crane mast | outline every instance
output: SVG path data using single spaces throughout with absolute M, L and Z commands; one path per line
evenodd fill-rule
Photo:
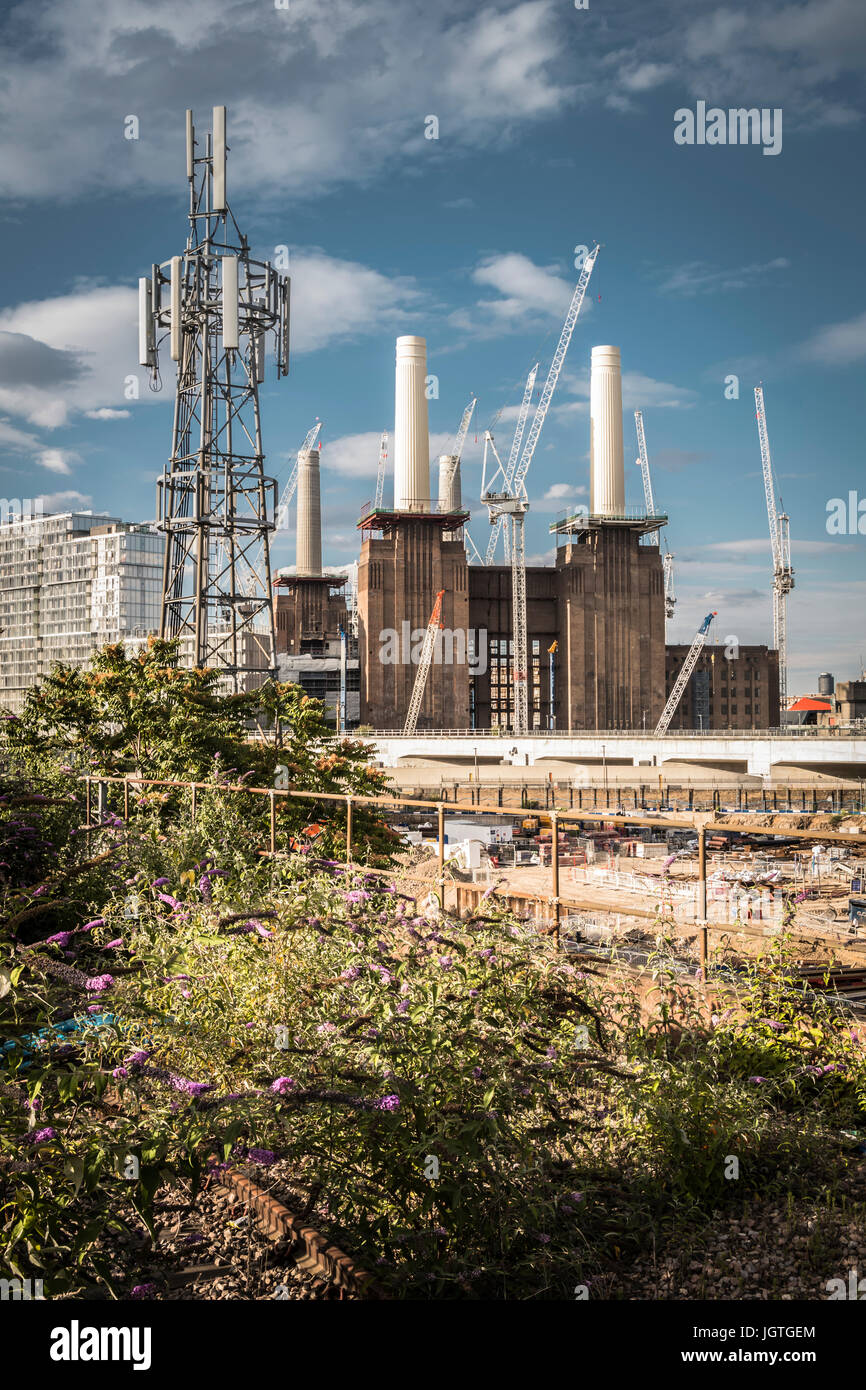
M 447 478 L 447 487 L 449 490 L 461 460 L 472 416 L 478 399 L 473 397 L 464 410 L 451 453 L 451 464 Z
M 667 731 L 705 643 L 706 637 L 713 619 L 717 615 L 714 611 L 706 616 L 696 634 L 655 730 L 655 736 L 664 735 Z
M 791 565 L 789 517 L 776 506 L 776 483 L 769 443 L 764 404 L 763 389 L 760 384 L 754 390 L 759 439 L 773 563 L 773 641 L 778 653 L 779 671 L 780 717 L 783 722 L 787 704 L 787 596 L 794 587 L 794 572 Z
M 442 626 L 441 620 L 442 602 L 445 590 L 438 592 L 425 635 L 403 731 L 404 735 L 413 734 L 416 730 L 418 717 L 434 652 L 437 632 Z
M 655 507 L 642 412 L 636 409 L 635 419 L 639 456 L 636 462 L 641 469 L 647 515 L 655 516 Z M 662 557 L 663 570 L 665 614 L 668 619 L 673 617 L 676 601 L 674 588 L 673 567 L 674 555 L 667 550 Z
M 384 483 L 388 450 L 389 436 L 387 431 L 383 431 L 380 440 L 374 510 L 378 511 L 383 507 Z
M 655 508 L 642 413 L 639 409 L 634 411 L 639 453 L 639 457 L 636 462 L 641 468 L 647 516 L 655 516 Z
M 526 734 L 529 730 L 529 693 L 525 547 L 525 515 L 529 508 L 525 482 L 559 377 L 600 247 L 597 243 L 585 260 L 563 326 L 542 393 L 517 464 L 505 476 L 505 487 L 502 493 L 489 492 L 481 499 L 488 503 L 491 523 L 501 516 L 510 518 L 511 538 L 513 658 L 513 727 L 516 735 Z
M 526 380 L 523 398 L 507 463 L 504 467 L 496 454 L 504 480 L 504 490 L 507 494 L 510 490 L 510 481 L 515 471 L 530 406 L 539 364 L 535 363 Z M 494 521 L 489 539 L 485 564 L 493 564 L 498 538 L 503 526 L 504 519 L 500 514 Z M 510 557 L 508 542 L 508 534 L 506 530 L 506 562 Z M 489 438 L 492 445 L 492 436 L 488 430 L 485 441 Z

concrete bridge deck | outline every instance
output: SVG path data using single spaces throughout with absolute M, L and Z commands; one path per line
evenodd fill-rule
M 789 773 L 793 776 L 815 773 L 853 780 L 866 780 L 866 734 L 838 735 L 816 731 L 732 732 L 699 734 L 673 733 L 660 738 L 643 732 L 543 733 L 520 737 L 483 730 L 424 733 L 407 736 L 390 732 L 353 735 L 370 746 L 371 756 L 384 767 L 417 766 L 472 770 L 476 763 L 485 769 L 534 767 L 543 774 L 546 764 L 557 764 L 557 778 L 562 778 L 564 767 L 573 766 L 576 778 L 596 763 L 610 767 L 663 770 L 668 764 L 690 765 L 696 773 L 733 772 L 767 779 Z

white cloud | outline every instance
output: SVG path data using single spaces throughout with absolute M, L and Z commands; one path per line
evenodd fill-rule
M 404 328 L 407 314 L 416 313 L 423 297 L 412 280 L 406 277 L 391 279 L 359 263 L 336 259 L 315 248 L 291 254 L 290 265 L 292 280 L 292 351 L 300 353 L 313 351 L 340 341 L 368 335 L 384 330 Z
M 845 365 L 862 360 L 866 355 L 866 311 L 853 319 L 840 323 L 827 325 L 820 329 L 802 346 L 801 355 L 806 359 L 828 365 Z
M 74 356 L 82 369 L 74 379 L 64 382 L 33 383 L 12 389 L 0 383 L 0 407 L 22 416 L 32 423 L 52 429 L 65 424 L 71 414 L 100 408 L 111 402 L 123 402 L 126 377 L 131 374 L 139 375 L 144 388 L 143 371 L 137 364 L 137 294 L 132 288 L 84 285 L 68 294 L 45 300 L 25 302 L 0 312 L 0 328 L 28 335 L 38 343 Z M 143 399 L 152 393 L 142 390 Z
M 44 450 L 36 456 L 35 462 L 49 471 L 63 475 L 71 474 L 70 460 L 78 457 L 69 451 L 57 448 L 49 448 Z
M 655 379 L 639 371 L 623 371 L 622 377 L 623 410 L 628 412 L 638 409 L 683 409 L 693 407 L 699 399 L 698 393 L 691 389 Z M 566 401 L 552 407 L 552 413 L 562 418 L 577 414 L 587 414 L 589 409 L 590 381 L 589 366 L 564 374 L 559 386 L 579 399 Z
M 229 94 L 229 196 L 241 189 L 276 203 L 288 192 L 310 198 L 337 181 L 366 182 L 397 161 L 433 160 L 439 156 L 439 143 L 424 139 L 424 115 L 435 112 L 449 147 L 501 145 L 514 126 L 550 116 L 572 100 L 576 90 L 559 77 L 564 20 L 554 0 L 531 0 L 461 13 L 454 3 L 434 7 L 417 0 L 404 3 L 294 0 L 284 8 L 215 0 L 64 0 L 63 6 L 15 6 L 13 39 L 22 57 L 7 66 L 0 102 L 4 139 L 3 191 L 18 197 L 79 197 L 115 187 L 140 193 L 183 188 L 183 104 L 194 108 L 201 140 L 214 98 Z M 125 115 L 139 116 L 139 140 L 124 140 Z
M 484 290 L 495 290 L 497 297 L 480 298 L 473 307 L 456 311 L 448 317 L 451 325 L 475 337 L 493 337 L 503 333 L 520 331 L 534 324 L 543 325 L 546 320 L 562 321 L 571 301 L 578 274 L 575 270 L 574 280 L 563 277 L 558 266 L 538 266 L 524 253 L 510 252 L 488 256 L 472 271 L 472 281 Z M 581 311 L 581 322 L 591 310 L 591 300 L 587 298 Z
M 60 512 L 70 510 L 83 510 L 92 508 L 92 497 L 73 490 L 67 490 L 42 495 L 36 500 L 41 503 L 44 512 Z
M 673 69 L 670 64 L 651 62 L 645 62 L 623 74 L 620 79 L 623 87 L 629 92 L 638 93 L 650 90 L 668 80 L 673 73 Z
M 767 274 L 789 269 L 791 264 L 786 257 L 777 257 L 765 263 L 751 264 L 725 269 L 717 269 L 702 261 L 689 262 L 672 272 L 659 287 L 661 293 L 678 293 L 690 296 L 705 293 L 727 292 L 749 288 L 761 282 Z
M 70 293 L 45 300 L 26 302 L 0 311 L 0 333 L 24 336 L 34 349 L 51 355 L 41 378 L 35 369 L 30 383 L 0 381 L 0 408 L 24 417 L 30 423 L 54 430 L 79 413 L 98 421 L 128 419 L 134 412 L 124 406 L 129 376 L 137 378 L 140 395 L 135 407 L 163 402 L 174 389 L 174 370 L 165 351 L 162 359 L 163 393 L 149 391 L 146 371 L 138 365 L 137 292 L 129 286 L 101 286 L 83 283 Z M 365 335 L 400 329 L 423 298 L 408 278 L 389 278 L 360 264 L 334 258 L 315 248 L 292 253 L 292 351 L 300 354 Z M 55 370 L 61 353 L 65 373 Z

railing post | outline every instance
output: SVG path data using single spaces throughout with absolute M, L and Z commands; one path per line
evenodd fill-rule
M 108 798 L 107 783 L 100 781 L 97 784 L 97 813 L 101 821 L 105 817 L 108 807 Z
M 439 802 L 438 809 L 438 823 L 437 827 L 438 841 L 438 882 L 440 897 L 440 906 L 444 910 L 445 904 L 444 900 L 445 876 L 444 872 L 445 852 L 444 806 Z
M 129 783 L 128 778 L 124 778 L 124 821 L 128 823 L 129 817 Z
M 197 784 L 194 782 L 191 783 L 191 822 L 194 826 L 196 820 L 197 810 Z
M 351 866 L 352 860 L 352 835 L 353 807 L 351 795 L 347 795 L 346 800 L 347 817 L 346 828 L 346 864 Z
M 86 784 L 86 813 L 85 828 L 91 828 L 91 779 L 89 776 L 85 778 Z
M 707 913 L 706 849 L 706 826 L 702 825 L 699 830 L 698 843 L 698 870 L 699 874 L 698 889 L 699 900 L 698 905 L 698 916 L 702 921 L 706 921 Z
M 276 820 L 275 797 L 275 792 L 272 788 L 269 792 L 269 819 L 270 841 L 270 855 L 274 856 L 276 852 Z
M 551 863 L 552 869 L 552 903 L 554 911 L 555 939 L 558 948 L 560 941 L 560 875 L 558 829 L 558 817 L 555 810 L 551 817 L 552 847 Z
M 705 921 L 700 924 L 699 931 L 699 940 L 700 964 L 702 984 L 706 986 L 707 981 L 708 959 L 708 923 Z

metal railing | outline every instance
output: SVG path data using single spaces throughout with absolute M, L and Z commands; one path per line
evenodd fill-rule
M 557 739 L 603 741 L 618 739 L 627 740 L 644 739 L 653 743 L 684 739 L 726 740 L 731 739 L 752 740 L 790 738 L 866 739 L 866 727 L 853 729 L 823 728 L 818 726 L 786 727 L 767 729 L 696 730 L 692 729 L 670 730 L 665 735 L 656 735 L 650 730 L 600 730 L 578 729 L 534 730 L 520 736 L 507 728 L 471 728 L 423 729 L 412 735 L 404 735 L 403 729 L 368 729 L 364 726 L 348 731 L 350 735 L 362 739 L 382 737 L 405 737 L 425 740 L 458 737 L 470 739 L 495 738 L 524 741 L 529 738 L 538 740 Z
M 90 775 L 77 778 L 86 784 L 86 832 L 101 828 L 92 821 L 92 787 L 95 782 L 99 790 L 98 807 L 103 814 L 107 807 L 107 785 L 122 784 L 124 797 L 124 822 L 129 822 L 131 785 L 183 788 L 191 792 L 191 822 L 195 822 L 199 792 L 240 793 L 269 798 L 269 850 L 259 852 L 266 857 L 284 856 L 287 852 L 277 850 L 276 798 L 340 803 L 346 807 L 346 867 L 393 876 L 396 870 L 374 870 L 353 860 L 353 807 L 363 805 L 394 808 L 423 807 L 437 811 L 438 900 L 445 905 L 445 810 L 453 814 L 455 809 L 449 803 L 410 798 L 310 791 L 291 788 L 266 788 L 227 784 L 120 776 L 97 777 Z M 669 827 L 692 830 L 698 841 L 697 915 L 694 924 L 698 930 L 702 979 L 706 981 L 709 931 L 727 932 L 764 937 L 767 933 L 746 929 L 735 923 L 710 923 L 707 919 L 707 834 L 728 831 L 751 834 L 759 833 L 754 825 L 727 820 L 722 827 L 705 824 L 696 827 L 693 821 L 667 815 L 662 822 L 657 816 L 623 815 L 554 808 L 548 813 L 551 824 L 551 893 L 546 896 L 513 894 L 546 903 L 553 911 L 553 928 L 559 944 L 562 905 L 588 910 L 600 910 L 596 904 L 567 901 L 560 895 L 560 859 L 559 828 L 569 822 L 621 826 Z M 786 828 L 784 837 L 836 843 L 866 845 L 866 834 Z M 472 811 L 514 819 L 515 810 L 492 805 L 477 805 Z

